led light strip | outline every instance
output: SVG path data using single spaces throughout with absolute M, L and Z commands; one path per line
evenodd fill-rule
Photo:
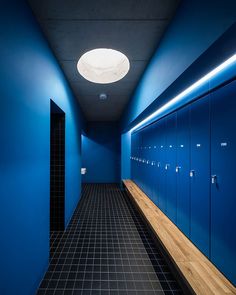
M 137 129 L 144 126 L 146 124 L 153 119 L 165 111 L 170 107 L 179 102 L 187 95 L 198 87 L 202 85 L 206 82 L 208 81 L 226 68 L 236 62 L 236 54 L 234 54 L 234 55 L 221 64 L 204 76 L 189 87 L 175 97 L 173 98 L 165 104 L 143 120 L 132 128 L 130 131 L 132 132 Z

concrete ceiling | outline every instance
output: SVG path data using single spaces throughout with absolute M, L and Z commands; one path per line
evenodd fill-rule
M 45 34 L 75 94 L 88 121 L 115 121 L 119 119 L 135 88 L 146 66 L 165 31 L 181 0 L 85 0 L 29 0 L 29 3 Z M 131 67 L 129 72 L 126 77 L 119 81 L 111 84 L 94 84 L 84 79 L 77 71 L 76 65 L 81 55 L 87 51 L 99 47 L 111 48 L 119 50 L 129 57 Z M 104 101 L 99 100 L 99 93 L 107 93 L 108 99 Z

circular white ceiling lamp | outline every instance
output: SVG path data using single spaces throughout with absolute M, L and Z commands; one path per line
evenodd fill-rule
M 94 49 L 89 51 L 82 55 L 77 64 L 77 68 L 80 74 L 86 79 L 91 82 L 103 84 L 112 83 L 118 81 L 124 77 L 128 72 L 130 68 L 130 64 L 128 58 L 124 54 L 119 51 L 111 49 L 103 48 Z

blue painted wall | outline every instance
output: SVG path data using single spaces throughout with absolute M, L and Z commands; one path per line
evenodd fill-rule
M 139 115 L 171 85 L 192 63 L 230 27 L 236 20 L 236 2 L 233 0 L 220 1 L 222 0 L 211 1 L 201 0 L 197 1 L 193 0 L 183 1 L 167 30 L 147 68 L 134 93 L 122 118 L 122 125 L 123 129 L 127 128 Z M 213 54 L 214 59 L 218 59 L 217 54 Z
M 120 159 L 121 145 L 119 125 L 118 123 L 108 122 L 93 122 L 87 124 L 87 132 L 82 137 L 82 166 L 88 169 L 86 175 L 83 175 L 82 180 L 85 183 L 116 183 L 120 182 L 120 166 L 121 168 Z
M 1 232 L 0 255 L 0 294 L 30 295 L 34 293 L 48 265 L 49 249 L 49 198 L 50 104 L 50 98 L 66 113 L 66 157 L 65 222 L 68 223 L 79 199 L 80 193 L 80 175 L 81 157 L 80 145 L 81 113 L 61 70 L 25 1 L 15 0 L 1 2 L 0 17 L 1 21 L 0 32 L 0 87 L 1 91 L 0 104 L 0 194 L 0 216 Z
M 129 179 L 131 176 L 130 157 L 131 155 L 131 132 L 127 132 L 121 135 L 121 179 Z

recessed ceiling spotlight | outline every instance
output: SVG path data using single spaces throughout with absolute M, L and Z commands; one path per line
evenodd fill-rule
M 91 82 L 103 84 L 112 83 L 118 81 L 124 77 L 128 72 L 130 68 L 130 64 L 128 58 L 124 54 L 119 51 L 111 49 L 103 48 L 100 48 L 89 51 L 82 55 L 77 64 L 77 68 L 79 73 L 86 79 Z
M 107 94 L 103 93 L 102 92 L 99 96 L 99 99 L 102 100 L 106 100 L 107 98 Z

